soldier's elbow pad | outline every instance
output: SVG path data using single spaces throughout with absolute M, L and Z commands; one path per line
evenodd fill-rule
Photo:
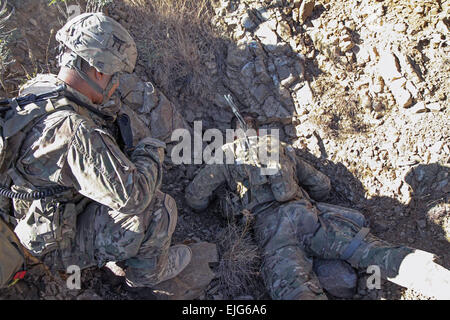
M 269 177 L 271 185 L 271 189 L 274 196 L 276 200 L 280 202 L 284 202 L 288 201 L 292 199 L 297 195 L 299 191 L 299 187 L 297 183 L 293 177 L 292 172 L 285 171 L 281 174 L 274 175 Z
M 322 176 L 322 183 L 320 184 L 320 188 L 321 192 L 327 195 L 331 192 L 331 181 L 324 173 Z
M 125 204 L 119 209 L 117 211 L 123 214 L 128 215 L 138 215 L 144 213 L 150 206 L 155 195 L 154 192 L 149 190 L 150 191 L 144 195 L 146 196 L 141 196 L 137 197 L 129 196 Z M 141 195 L 144 194 L 142 190 L 137 190 L 133 191 Z

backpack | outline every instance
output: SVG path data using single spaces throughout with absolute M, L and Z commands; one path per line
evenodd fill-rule
M 20 97 L 16 99 L 7 99 L 0 101 L 0 207 L 0 212 L 3 219 L 0 218 L 0 288 L 8 286 L 24 276 L 24 272 L 17 273 L 24 266 L 25 260 L 22 247 L 13 231 L 9 228 L 4 219 L 14 223 L 14 218 L 10 216 L 11 206 L 10 196 L 13 192 L 8 189 L 11 183 L 11 179 L 7 173 L 10 166 L 15 160 L 25 135 L 21 130 L 33 122 L 33 120 L 41 116 L 50 111 L 45 99 L 47 99 L 63 89 L 58 87 L 56 90 L 39 95 L 29 95 L 25 97 Z M 15 121 L 12 116 L 13 114 L 12 109 L 19 106 L 30 106 L 19 122 Z
M 25 192 L 11 189 L 12 182 L 10 170 L 16 161 L 27 131 L 33 126 L 36 120 L 49 113 L 56 111 L 60 107 L 52 102 L 50 98 L 56 97 L 64 89 L 62 86 L 50 91 L 38 95 L 30 94 L 26 96 L 12 99 L 0 100 L 0 218 L 1 222 L 0 231 L 0 287 L 5 286 L 13 275 L 23 263 L 23 256 L 21 253 L 21 244 L 17 243 L 16 237 L 17 231 L 14 232 L 9 229 L 5 222 L 9 222 L 17 227 L 17 222 L 15 218 L 12 214 L 12 198 L 29 201 L 46 197 L 51 196 L 67 189 L 66 187 L 58 186 L 42 190 Z

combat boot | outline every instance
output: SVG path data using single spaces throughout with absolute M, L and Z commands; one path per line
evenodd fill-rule
M 154 287 L 155 285 L 175 277 L 189 265 L 192 255 L 191 249 L 185 245 L 179 244 L 171 247 L 165 253 L 160 255 L 156 258 L 155 257 L 148 259 L 139 259 L 135 261 L 128 260 L 127 263 L 132 265 L 125 270 L 126 276 L 126 282 L 129 287 Z
M 192 257 L 192 253 L 191 249 L 187 246 L 182 244 L 178 244 L 171 247 L 169 249 L 168 259 L 166 267 L 162 272 L 159 277 L 157 284 L 166 281 L 175 277 L 180 273 L 188 266 L 190 262 Z

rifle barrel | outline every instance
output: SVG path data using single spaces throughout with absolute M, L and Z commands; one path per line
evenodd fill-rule
M 224 95 L 224 97 L 231 108 L 234 114 L 240 123 L 240 124 L 245 131 L 248 129 L 247 126 L 247 124 L 240 113 L 237 107 L 234 103 L 230 94 L 226 95 Z

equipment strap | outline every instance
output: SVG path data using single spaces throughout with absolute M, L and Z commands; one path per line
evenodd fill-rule
M 127 114 L 122 114 L 118 116 L 117 121 L 123 142 L 124 142 L 126 154 L 132 152 L 134 148 L 133 145 L 133 134 L 131 129 L 131 125 L 129 117 Z
M 365 227 L 361 228 L 344 251 L 341 256 L 341 259 L 346 260 L 350 258 L 355 252 L 362 243 L 362 242 L 367 235 L 370 231 L 370 229 Z
M 98 115 L 107 121 L 112 121 L 115 119 L 111 116 L 107 115 L 103 113 L 86 103 L 77 98 L 73 95 L 66 91 L 64 91 L 63 96 L 74 103 L 89 110 L 90 111 Z

